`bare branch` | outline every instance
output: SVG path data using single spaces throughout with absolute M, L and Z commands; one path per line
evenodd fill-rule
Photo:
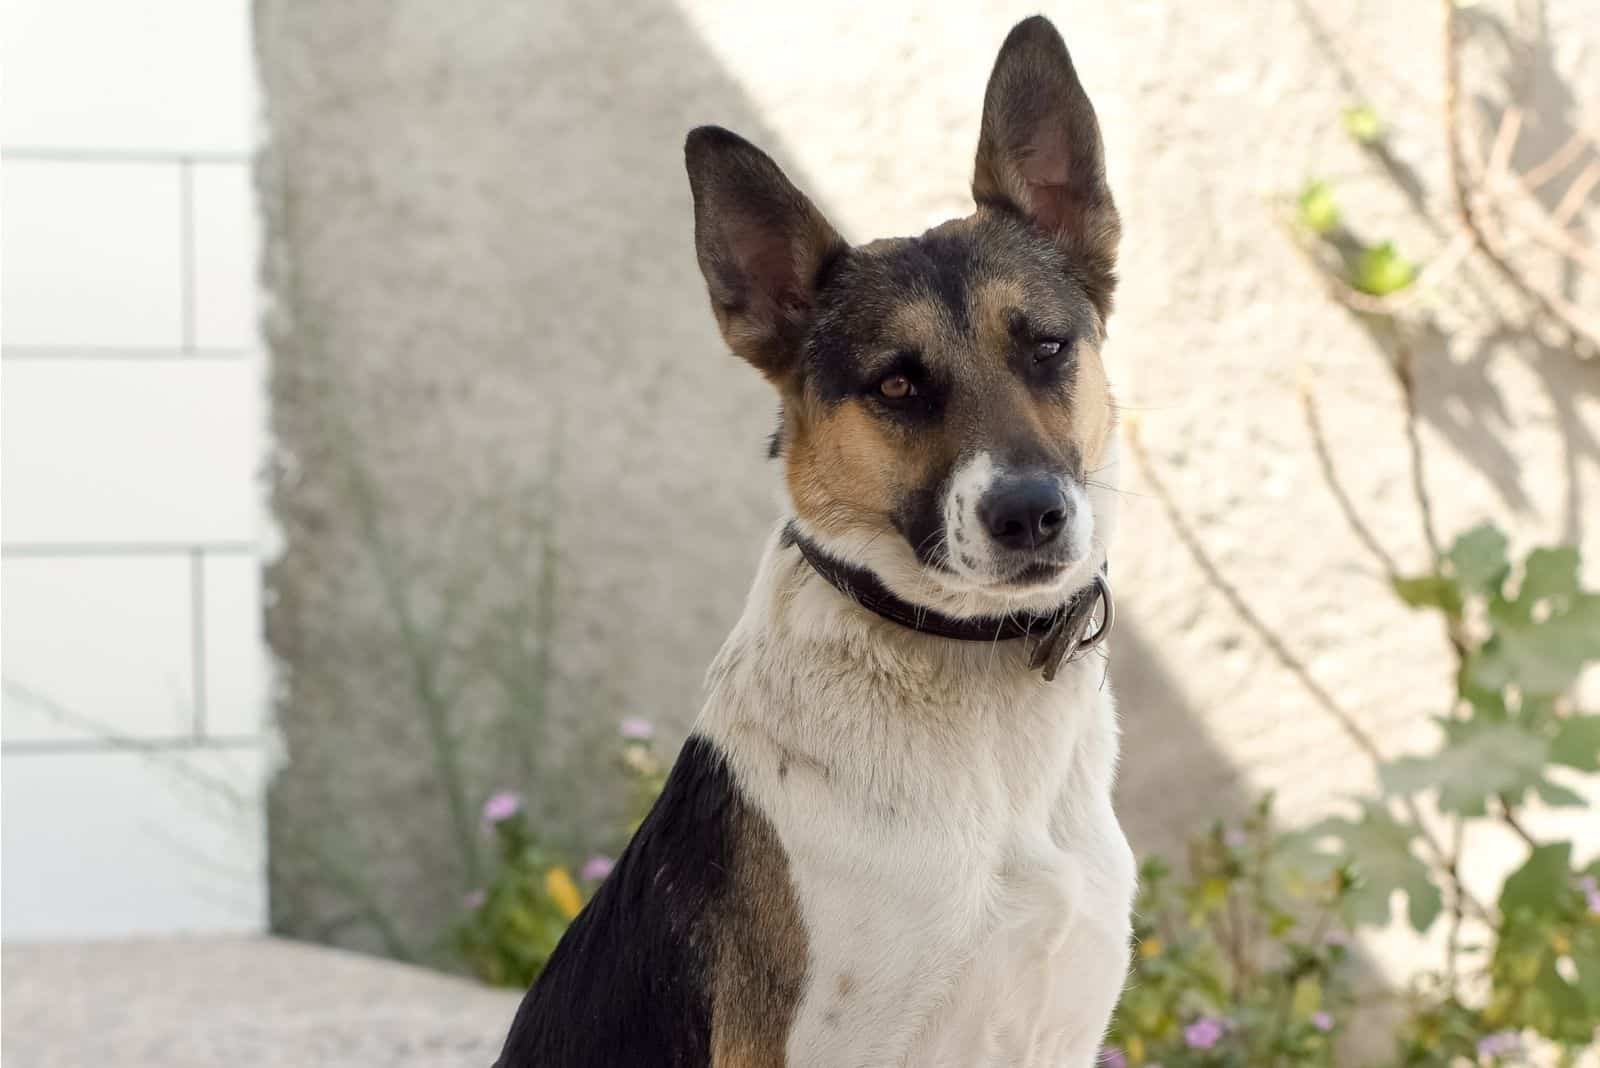
M 1589 165 L 1572 184 L 1562 199 L 1552 211 L 1550 221 L 1559 230 L 1564 230 L 1582 208 L 1591 192 L 1600 181 L 1600 161 Z
M 1127 437 L 1132 454 L 1183 545 L 1208 583 L 1217 591 L 1278 662 L 1301 684 L 1316 706 L 1331 717 L 1359 750 L 1375 763 L 1383 763 L 1384 755 L 1374 739 L 1311 673 L 1306 665 L 1284 642 L 1220 570 L 1201 543 L 1164 482 L 1156 472 L 1143 445 L 1137 421 L 1129 421 Z M 1399 800 L 1426 847 L 1431 861 L 1440 871 L 1450 872 L 1450 854 L 1426 821 L 1415 798 L 1408 795 Z M 1456 881 L 1463 902 L 1480 918 L 1492 919 L 1492 913 Z
M 1600 351 L 1600 340 L 1582 325 L 1576 309 L 1558 295 L 1546 292 L 1527 280 L 1491 241 L 1476 208 L 1476 197 L 1463 155 L 1463 138 L 1459 119 L 1460 69 L 1455 0 L 1441 0 L 1443 43 L 1444 90 L 1443 98 L 1446 151 L 1459 222 L 1472 237 L 1475 246 L 1502 279 L 1566 334 L 1575 354 L 1586 358 Z
M 1391 582 L 1399 573 L 1394 560 L 1361 517 L 1338 476 L 1322 427 L 1314 395 L 1309 382 L 1303 382 L 1300 390 L 1303 409 L 1315 452 L 1324 480 L 1352 531 L 1367 550 L 1378 562 Z

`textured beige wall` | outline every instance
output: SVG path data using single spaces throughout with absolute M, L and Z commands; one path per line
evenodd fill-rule
M 445 634 L 437 667 L 471 767 L 487 780 L 519 774 L 494 715 L 502 694 L 474 665 L 537 660 L 536 592 L 547 560 L 526 532 L 554 517 L 554 681 L 523 702 L 547 702 L 552 723 L 536 748 L 582 765 L 622 715 L 647 714 L 681 729 L 695 713 L 702 670 L 738 611 L 763 532 L 775 516 L 772 469 L 761 459 L 773 408 L 765 389 L 716 339 L 694 265 L 681 136 L 700 121 L 736 128 L 774 153 L 850 238 L 904 233 L 964 212 L 983 81 L 1001 37 L 1033 4 L 820 4 L 788 10 L 721 0 L 452 4 L 374 0 L 325 6 L 258 0 L 258 39 L 272 143 L 261 168 L 270 218 L 269 283 L 276 297 L 274 486 L 286 549 L 272 576 L 271 636 L 285 670 L 280 710 L 289 758 L 273 802 L 277 920 L 312 933 L 335 910 L 289 839 L 311 825 L 393 867 L 383 898 L 421 921 L 460 888 L 411 662 L 400 655 L 382 571 L 405 576 L 424 635 Z M 1344 524 L 1317 470 L 1296 389 L 1309 376 L 1351 497 L 1406 566 L 1424 564 L 1396 392 L 1366 329 L 1329 303 L 1273 225 L 1266 199 L 1314 173 L 1339 177 L 1372 225 L 1421 250 L 1435 240 L 1338 130 L 1338 109 L 1366 97 L 1394 124 L 1393 145 L 1436 196 L 1444 193 L 1435 5 L 1310 5 L 1264 0 L 1222 5 L 1146 2 L 1050 6 L 1100 112 L 1125 229 L 1123 280 L 1108 358 L 1154 464 L 1217 563 L 1325 688 L 1390 748 L 1417 741 L 1448 686 L 1446 654 L 1435 628 L 1399 607 Z M 1312 813 L 1368 777 L 1351 744 L 1205 579 L 1137 471 L 1127 470 L 1122 542 L 1113 555 L 1123 622 L 1113 664 L 1128 729 L 1122 811 L 1140 843 L 1161 843 L 1264 788 L 1279 789 L 1290 814 Z M 1450 335 L 1423 352 L 1421 430 L 1443 530 L 1493 516 L 1525 544 L 1571 536 L 1600 557 L 1600 376 L 1496 325 L 1521 322 L 1514 303 L 1490 293 L 1505 315 L 1450 309 Z M 1542 45 L 1513 64 L 1539 106 L 1526 155 L 1554 145 L 1600 95 L 1600 35 L 1589 0 L 1548 0 Z M 1479 33 L 1472 109 L 1504 101 L 1503 60 Z M 563 818 L 591 819 L 595 806 L 548 785 Z

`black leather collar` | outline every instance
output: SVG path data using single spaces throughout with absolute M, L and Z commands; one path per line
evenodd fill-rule
M 1002 618 L 954 618 L 907 602 L 889 590 L 873 572 L 830 556 L 790 524 L 785 530 L 785 541 L 796 546 L 813 570 L 851 600 L 880 617 L 917 632 L 959 641 L 988 643 L 1031 638 L 1037 642 L 1029 655 L 1029 667 L 1041 671 L 1046 682 L 1054 679 L 1062 662 L 1077 659 L 1104 642 L 1111 632 L 1115 617 L 1112 593 L 1103 568 L 1091 585 L 1082 589 L 1056 611 L 1046 614 L 1009 615 Z M 1100 623 L 1092 633 L 1088 632 L 1098 606 L 1103 606 Z

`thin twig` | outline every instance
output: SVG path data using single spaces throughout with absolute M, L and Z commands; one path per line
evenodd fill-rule
M 1443 570 L 1444 558 L 1443 543 L 1439 537 L 1431 495 L 1427 483 L 1424 453 L 1420 437 L 1415 374 L 1415 351 L 1396 328 L 1392 336 L 1394 355 L 1391 367 L 1402 396 L 1404 419 L 1404 433 L 1407 444 L 1412 492 L 1424 538 L 1430 552 L 1435 574 Z M 1445 637 L 1458 661 L 1467 654 L 1467 642 L 1456 621 L 1446 616 L 1444 622 Z
M 1431 497 L 1427 486 L 1423 451 L 1420 439 L 1415 383 L 1415 350 L 1396 331 L 1394 335 L 1395 356 L 1391 366 L 1402 395 L 1403 402 L 1405 435 L 1410 455 L 1410 471 L 1413 495 L 1416 502 L 1423 533 L 1436 569 L 1443 558 L 1442 543 L 1438 534 Z
M 1580 242 L 1570 230 L 1557 227 L 1537 206 L 1532 204 L 1530 193 L 1525 200 L 1519 201 L 1523 206 L 1521 223 L 1523 231 L 1521 235 L 1524 239 L 1571 260 L 1581 268 L 1600 273 L 1600 253 Z M 1527 192 L 1512 179 L 1512 187 L 1520 192 Z M 1504 210 L 1505 205 L 1497 205 Z
M 1544 160 L 1527 170 L 1522 177 L 1522 183 L 1531 190 L 1536 190 L 1557 176 L 1581 156 L 1590 144 L 1589 139 L 1584 130 L 1580 129 L 1573 132 L 1567 140 Z
M 1222 573 L 1200 542 L 1169 490 L 1156 472 L 1144 447 L 1135 422 L 1129 422 L 1127 439 L 1138 466 L 1161 504 L 1179 539 L 1206 579 L 1265 646 L 1274 658 L 1300 683 L 1316 704 L 1336 722 L 1356 747 L 1375 763 L 1384 762 L 1384 754 L 1375 741 L 1314 677 L 1301 659 L 1291 650 Z M 1415 798 L 1407 795 L 1400 800 L 1437 868 L 1448 871 L 1449 854 L 1427 823 Z M 1462 900 L 1479 916 L 1488 920 L 1493 914 L 1462 887 Z
M 1485 169 L 1485 185 L 1492 185 L 1509 171 L 1509 162 L 1522 128 L 1523 118 L 1521 108 L 1509 107 L 1503 113 L 1491 149 Z
M 1547 293 L 1532 284 L 1510 263 L 1491 241 L 1475 206 L 1476 199 L 1464 159 L 1462 130 L 1459 119 L 1460 68 L 1455 9 L 1457 0 L 1441 0 L 1444 74 L 1443 113 L 1447 157 L 1457 216 L 1463 228 L 1472 236 L 1475 247 L 1510 286 L 1565 332 L 1575 352 L 1582 357 L 1600 352 L 1600 341 L 1578 322 L 1577 310 L 1561 297 Z
M 1301 392 L 1302 405 L 1315 454 L 1325 482 L 1353 533 L 1384 570 L 1385 575 L 1392 581 L 1399 574 L 1397 564 L 1369 527 L 1361 518 L 1338 476 L 1322 427 L 1314 396 L 1309 383 L 1302 383 Z
M 1450 996 L 1454 997 L 1458 981 L 1459 970 L 1460 938 L 1464 918 L 1463 895 L 1459 865 L 1463 853 L 1465 821 L 1458 818 L 1453 821 L 1450 848 L 1450 863 L 1447 870 L 1448 879 L 1452 890 L 1450 915 L 1446 946 L 1446 982 Z
M 1426 261 L 1408 286 L 1392 294 L 1380 297 L 1358 290 L 1320 259 L 1311 244 L 1304 239 L 1295 223 L 1280 209 L 1277 213 L 1278 221 L 1293 246 L 1321 281 L 1331 298 L 1358 313 L 1385 318 L 1396 318 L 1418 304 L 1434 285 L 1454 271 L 1474 246 L 1471 237 L 1462 230 L 1456 232 L 1437 255 Z
M 1538 848 L 1539 844 L 1532 834 L 1522 825 L 1519 819 L 1515 814 L 1513 803 L 1507 795 L 1501 794 L 1498 798 L 1501 809 L 1501 821 L 1510 829 L 1527 845 L 1531 848 Z
M 1581 209 L 1596 185 L 1600 183 L 1600 161 L 1589 165 L 1569 187 L 1566 193 L 1551 213 L 1550 220 L 1557 230 L 1564 230 Z

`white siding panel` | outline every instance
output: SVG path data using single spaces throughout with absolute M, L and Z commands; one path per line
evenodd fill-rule
M 143 149 L 158 148 L 190 151 L 245 150 L 251 145 L 256 96 L 251 58 L 249 0 L 6 0 L 0 7 L 0 61 L 5 71 L 6 106 L 0 114 L 0 136 L 7 145 Z
M 257 748 L 148 755 L 135 753 L 6 754 L 0 779 L 5 884 L 0 929 L 5 940 L 123 936 L 135 932 L 146 934 L 257 932 L 265 926 L 265 854 L 261 810 L 264 759 Z
M 195 708 L 189 559 L 180 556 L 151 558 L 7 558 L 0 562 L 0 602 L 3 606 L 3 653 L 5 684 L 2 716 L 4 742 L 187 737 L 192 733 Z
M 0 460 L 5 488 L 4 538 L 7 543 L 58 543 L 249 541 L 256 535 L 258 506 L 256 486 L 261 390 L 255 360 L 178 359 L 149 361 L 7 360 L 3 369 L 3 455 Z
M 0 333 L 6 346 L 177 347 L 182 340 L 180 173 L 176 166 L 135 163 L 73 163 L 7 159 L 3 165 L 4 212 L 0 216 L 0 257 L 4 257 L 0 301 L 5 308 Z M 15 98 L 7 77 L 7 111 Z

